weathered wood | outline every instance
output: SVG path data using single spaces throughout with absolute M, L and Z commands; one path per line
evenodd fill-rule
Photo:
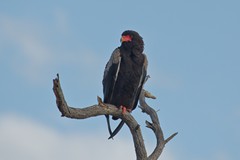
M 153 130 L 154 133 L 156 138 L 157 144 L 154 150 L 147 159 L 148 160 L 157 160 L 160 156 L 166 143 L 170 140 L 169 138 L 167 139 L 168 141 L 165 141 L 164 138 L 163 132 L 161 128 L 160 124 L 156 111 L 147 104 L 145 100 L 145 97 L 151 98 L 155 99 L 156 97 L 152 95 L 147 91 L 146 91 L 143 89 L 140 96 L 139 101 L 140 105 L 139 107 L 143 110 L 141 111 L 149 115 L 151 119 L 152 123 L 146 121 L 146 127 L 147 127 Z M 171 136 L 171 140 L 176 134 L 178 133 L 175 133 Z
M 164 140 L 163 132 L 162 132 L 156 111 L 146 104 L 145 97 L 154 98 L 148 91 L 142 90 L 140 97 L 140 107 L 144 113 L 148 114 L 151 117 L 152 123 L 146 122 L 148 128 L 152 129 L 155 135 L 157 141 L 157 145 L 152 154 L 148 158 L 140 126 L 131 114 L 127 112 L 123 115 L 121 110 L 117 109 L 117 107 L 113 105 L 103 103 L 100 97 L 97 98 L 98 104 L 93 105 L 88 107 L 80 108 L 76 108 L 68 106 L 65 100 L 63 92 L 61 88 L 59 76 L 57 73 L 57 77 L 53 81 L 53 90 L 56 98 L 56 102 L 57 106 L 63 117 L 66 117 L 76 119 L 84 119 L 107 114 L 120 118 L 126 123 L 130 130 L 132 135 L 135 149 L 136 155 L 137 160 L 157 160 L 161 154 L 166 143 L 174 137 L 177 133 L 174 134 L 168 138 L 169 139 Z

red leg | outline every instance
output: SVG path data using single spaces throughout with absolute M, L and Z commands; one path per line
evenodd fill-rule
M 120 108 L 121 110 L 122 108 L 122 114 L 125 114 L 127 112 L 127 108 L 126 107 L 121 105 Z

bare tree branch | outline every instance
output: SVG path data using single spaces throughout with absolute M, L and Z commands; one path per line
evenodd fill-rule
M 164 147 L 166 143 L 172 139 L 177 133 L 174 134 L 168 138 L 169 139 L 164 140 L 163 133 L 160 127 L 160 125 L 156 111 L 146 104 L 145 97 L 154 98 L 148 91 L 142 90 L 140 97 L 140 109 L 151 117 L 152 123 L 146 121 L 147 127 L 153 130 L 157 140 L 157 145 L 152 154 L 148 158 L 146 150 L 144 142 L 141 131 L 140 126 L 131 114 L 127 112 L 127 113 L 122 114 L 122 111 L 115 106 L 110 104 L 104 104 L 99 96 L 97 99 L 99 103 L 88 107 L 80 108 L 75 108 L 68 106 L 65 100 L 63 92 L 60 85 L 59 75 L 57 73 L 57 77 L 53 81 L 53 90 L 56 97 L 56 102 L 57 106 L 63 117 L 78 119 L 84 119 L 97 116 L 104 115 L 108 114 L 122 119 L 126 123 L 130 130 L 133 138 L 137 160 L 156 160 L 161 154 Z
M 146 121 L 146 127 L 147 127 L 153 130 L 154 133 L 157 141 L 157 143 L 156 147 L 153 152 L 147 159 L 148 160 L 157 160 L 158 158 L 161 154 L 165 145 L 170 139 L 168 137 L 167 141 L 164 140 L 164 136 L 162 130 L 160 126 L 160 124 L 156 111 L 148 105 L 145 101 L 145 97 L 147 97 L 155 99 L 156 97 L 152 95 L 147 91 L 146 91 L 143 89 L 140 96 L 139 101 L 140 105 L 139 107 L 143 110 L 141 111 L 149 115 L 151 119 L 152 123 Z M 171 136 L 171 139 L 176 135 L 178 134 L 176 133 Z

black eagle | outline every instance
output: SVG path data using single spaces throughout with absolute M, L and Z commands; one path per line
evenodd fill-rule
M 112 54 L 109 61 L 106 65 L 104 72 L 103 82 L 104 103 L 114 104 L 117 107 L 122 109 L 123 115 L 126 111 L 130 112 L 136 108 L 138 102 L 139 96 L 143 86 L 147 72 L 147 58 L 145 54 L 143 54 L 144 47 L 144 43 L 142 38 L 136 31 L 129 30 L 122 32 L 121 42 L 121 46 L 115 49 Z M 122 127 L 124 123 L 122 120 L 116 128 L 112 133 L 109 120 L 109 115 L 104 115 L 106 116 L 108 128 L 110 135 L 109 139 L 114 137 L 119 131 Z M 113 120 L 117 120 L 117 117 L 112 117 Z

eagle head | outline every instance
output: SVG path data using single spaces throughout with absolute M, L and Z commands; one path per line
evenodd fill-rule
M 126 48 L 131 49 L 137 52 L 138 52 L 142 53 L 144 49 L 144 45 L 143 38 L 135 31 L 131 30 L 127 30 L 122 33 L 121 42 L 125 49 Z

